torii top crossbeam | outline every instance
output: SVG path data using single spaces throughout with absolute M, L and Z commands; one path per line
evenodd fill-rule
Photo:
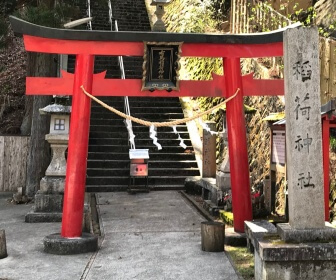
M 24 34 L 25 50 L 33 52 L 64 54 L 116 55 L 127 56 L 144 56 L 144 41 L 151 42 L 182 42 L 182 56 L 189 57 L 214 57 L 237 58 L 268 57 L 283 56 L 282 37 L 283 29 L 277 31 L 264 33 L 235 35 L 221 34 L 195 34 L 152 32 L 136 32 L 118 31 L 120 32 L 59 29 L 45 27 L 26 22 L 11 16 L 11 23 L 15 33 Z M 214 75 L 213 81 L 180 81 L 180 91 L 174 91 L 169 93 L 160 91 L 141 91 L 141 80 L 135 79 L 120 80 L 116 79 L 104 79 L 104 74 L 100 75 L 95 75 L 94 80 L 99 79 L 99 83 L 94 83 L 92 94 L 98 96 L 124 96 L 126 91 L 128 96 L 198 96 L 203 96 L 206 91 L 208 96 L 225 97 L 225 87 L 222 86 L 223 76 Z M 27 78 L 27 94 L 38 95 L 48 94 L 61 95 L 72 95 L 73 75 L 63 72 L 61 78 Z M 275 80 L 252 80 L 252 74 L 243 77 L 244 96 L 283 95 L 283 81 Z
M 242 77 L 240 69 L 240 58 L 267 57 L 283 56 L 283 33 L 284 29 L 273 32 L 254 34 L 235 35 L 221 34 L 191 34 L 143 32 L 123 32 L 72 30 L 48 28 L 32 24 L 11 16 L 10 20 L 15 33 L 23 34 L 26 51 L 61 54 L 76 54 L 76 63 L 75 74 L 63 72 L 61 78 L 27 77 L 26 93 L 32 95 L 72 95 L 72 110 L 70 130 L 62 225 L 62 237 L 67 238 L 81 236 L 81 228 L 85 187 L 86 169 L 90 113 L 90 100 L 79 88 L 83 84 L 87 91 L 97 96 L 176 96 L 206 96 L 227 97 L 231 96 L 240 88 L 239 94 L 227 104 L 227 114 L 232 193 L 234 214 L 234 227 L 236 231 L 244 232 L 244 220 L 252 220 L 252 212 L 249 181 L 249 172 L 246 137 L 246 132 L 243 108 L 243 96 L 262 95 L 284 95 L 284 86 L 282 80 L 253 80 L 252 74 Z M 214 75 L 214 79 L 210 81 L 180 81 L 179 91 L 141 91 L 142 81 L 138 79 L 104 79 L 104 73 L 93 75 L 94 55 L 144 56 L 144 42 L 152 42 L 169 43 L 176 42 L 183 43 L 181 47 L 181 55 L 187 57 L 218 57 L 223 58 L 224 70 L 224 76 Z

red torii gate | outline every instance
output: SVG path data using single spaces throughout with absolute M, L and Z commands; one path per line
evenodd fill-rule
M 96 96 L 135 96 L 158 97 L 206 96 L 211 97 L 230 97 L 240 88 L 238 95 L 227 104 L 227 120 L 233 208 L 234 216 L 234 229 L 238 232 L 244 232 L 244 220 L 252 220 L 252 211 L 250 191 L 248 158 L 245 123 L 243 107 L 243 96 L 284 95 L 284 85 L 283 80 L 254 80 L 251 74 L 241 77 L 240 58 L 267 57 L 283 56 L 283 30 L 265 33 L 237 35 L 217 34 L 189 34 L 145 32 L 118 32 L 56 29 L 38 26 L 11 16 L 11 23 L 15 33 L 23 34 L 25 49 L 32 52 L 63 54 L 76 54 L 75 75 L 62 71 L 62 78 L 26 77 L 26 95 L 72 95 L 72 106 L 63 211 L 61 238 L 82 237 L 82 221 L 85 189 L 91 101 L 79 88 L 83 85 L 86 90 Z M 151 42 L 183 42 L 182 49 L 182 56 L 191 57 L 223 57 L 224 76 L 215 75 L 212 81 L 180 81 L 180 90 L 171 92 L 163 91 L 141 91 L 142 81 L 137 79 L 105 79 L 105 73 L 93 74 L 95 55 L 144 56 L 144 41 Z

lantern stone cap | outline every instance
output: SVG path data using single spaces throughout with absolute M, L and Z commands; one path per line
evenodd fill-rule
M 69 115 L 71 112 L 71 106 L 66 106 L 58 104 L 51 104 L 43 108 L 39 109 L 40 114 L 50 114 Z
M 170 0 L 152 0 L 152 1 L 151 5 L 155 6 L 156 5 L 167 5 L 172 1 Z

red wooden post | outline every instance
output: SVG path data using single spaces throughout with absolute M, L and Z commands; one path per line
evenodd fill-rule
M 82 236 L 82 226 L 84 202 L 85 189 L 88 146 L 90 118 L 91 100 L 81 91 L 80 86 L 83 85 L 87 91 L 92 92 L 93 73 L 94 63 L 94 55 L 80 54 L 76 58 L 75 76 L 74 80 L 72 100 L 72 109 L 70 127 L 67 164 L 64 199 L 61 236 L 67 238 Z
M 230 101 L 227 107 L 227 115 L 228 137 L 229 148 L 230 168 L 231 178 L 232 200 L 234 223 L 234 230 L 237 232 L 244 232 L 244 220 L 252 220 L 252 209 L 249 176 L 249 168 L 248 159 L 245 120 L 243 106 L 243 97 L 242 80 L 240 68 L 240 58 L 224 58 L 224 69 L 226 92 L 227 97 L 232 96 L 239 87 L 240 89 L 238 94 L 234 99 Z
M 329 221 L 329 160 L 330 130 L 330 122 L 327 118 L 322 120 L 322 125 L 323 153 L 323 157 L 324 187 L 324 192 L 325 212 L 325 221 Z

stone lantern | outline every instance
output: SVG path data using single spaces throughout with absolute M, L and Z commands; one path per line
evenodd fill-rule
M 165 12 L 164 11 L 164 6 L 170 4 L 171 0 L 152 0 L 152 1 L 151 5 L 156 6 L 156 7 L 155 15 L 157 16 L 157 20 L 154 24 L 153 27 L 153 31 L 162 32 L 166 32 L 166 28 L 162 18 Z
M 45 139 L 49 142 L 52 152 L 52 159 L 50 164 L 47 169 L 45 174 L 47 179 L 52 181 L 53 183 L 47 186 L 41 185 L 41 191 L 46 192 L 56 192 L 64 193 L 64 180 L 66 172 L 66 165 L 65 152 L 68 146 L 70 116 L 69 116 L 71 108 L 70 106 L 65 106 L 57 104 L 53 104 L 39 110 L 41 114 L 51 114 L 50 125 L 50 133 L 45 136 Z M 59 185 L 59 183 L 55 190 L 55 178 L 47 178 L 50 176 L 58 176 L 62 177 L 63 184 Z
M 52 158 L 43 178 L 40 180 L 40 189 L 35 196 L 35 205 L 32 211 L 26 215 L 25 220 L 27 222 L 59 222 L 62 218 L 63 199 L 66 170 L 66 162 L 65 153 L 68 146 L 71 106 L 66 106 L 58 104 L 52 104 L 40 109 L 40 114 L 47 114 L 51 116 L 50 125 L 50 133 L 45 136 L 46 141 L 50 144 L 52 154 Z

